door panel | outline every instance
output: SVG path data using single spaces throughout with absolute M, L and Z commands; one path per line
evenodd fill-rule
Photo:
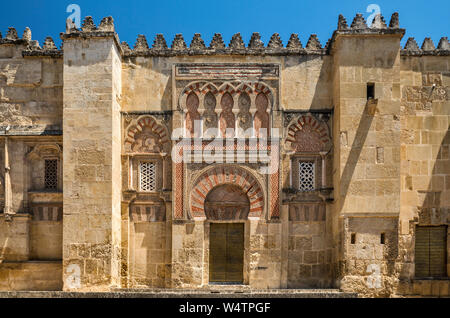
M 416 228 L 415 247 L 415 276 L 419 278 L 436 277 L 446 277 L 447 275 L 446 265 L 447 233 L 447 226 L 419 226 Z
M 244 245 L 244 223 L 212 223 L 210 227 L 210 282 L 235 283 L 243 283 L 243 267 Z

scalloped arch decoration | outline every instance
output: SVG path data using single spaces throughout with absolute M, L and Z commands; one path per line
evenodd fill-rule
M 138 119 L 136 124 L 128 127 L 124 143 L 126 152 L 136 152 L 141 153 L 169 151 L 170 143 L 168 130 L 164 125 L 160 124 L 151 116 L 143 116 Z
M 313 116 L 309 114 L 302 115 L 293 121 L 288 127 L 286 141 L 286 147 L 291 150 L 298 152 L 318 152 L 326 150 L 331 141 L 327 124 L 318 120 Z

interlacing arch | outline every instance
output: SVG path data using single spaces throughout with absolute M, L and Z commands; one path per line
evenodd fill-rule
M 127 152 L 155 152 L 168 151 L 170 147 L 170 137 L 167 129 L 164 125 L 160 124 L 151 116 L 146 115 L 138 118 L 136 124 L 128 127 L 125 139 L 125 147 Z
M 288 127 L 286 141 L 287 148 L 298 152 L 316 152 L 325 151 L 331 140 L 328 127 L 326 123 L 318 120 L 310 114 L 303 114 L 292 121 Z
M 205 200 L 209 192 L 220 185 L 229 184 L 235 185 L 241 188 L 243 192 L 247 194 L 250 204 L 249 217 L 261 217 L 264 205 L 264 195 L 263 190 L 258 180 L 247 170 L 236 166 L 218 166 L 209 169 L 201 174 L 196 180 L 191 191 L 190 200 L 190 206 L 191 216 L 194 218 L 206 218 L 205 207 Z

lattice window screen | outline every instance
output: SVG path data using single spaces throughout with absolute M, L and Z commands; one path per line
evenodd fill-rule
M 315 190 L 315 166 L 314 162 L 299 162 L 299 190 L 304 191 L 311 191 Z
M 44 177 L 45 189 L 57 189 L 58 179 L 58 160 L 54 159 L 52 160 L 45 160 L 45 175 Z
M 148 191 L 148 192 L 157 190 L 156 189 L 156 164 L 153 162 L 141 162 L 140 165 L 140 190 L 143 191 Z

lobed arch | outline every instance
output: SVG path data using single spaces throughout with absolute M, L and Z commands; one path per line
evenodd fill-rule
M 331 138 L 328 125 L 324 122 L 317 119 L 312 114 L 302 114 L 292 120 L 288 126 L 286 139 L 285 140 L 285 146 L 288 150 L 298 152 L 319 152 L 328 151 L 331 146 Z
M 124 144 L 126 152 L 133 152 L 142 153 L 155 152 L 157 153 L 170 151 L 170 136 L 167 128 L 165 125 L 161 124 L 153 117 L 149 115 L 145 115 L 137 118 L 136 123 L 129 126 L 126 131 Z
M 264 192 L 260 182 L 258 180 L 251 172 L 244 168 L 234 165 L 221 165 L 210 168 L 203 172 L 194 180 L 190 195 L 190 213 L 192 218 L 206 219 L 207 215 L 205 209 L 205 201 L 209 193 L 219 186 L 227 184 L 237 186 L 247 195 L 249 202 L 249 208 L 248 217 L 260 217 L 263 215 L 264 205 Z
M 190 93 L 195 93 L 199 99 L 201 105 L 204 97 L 209 91 L 215 96 L 218 103 L 220 102 L 220 98 L 227 92 L 231 94 L 234 99 L 236 95 L 246 92 L 250 96 L 255 96 L 262 93 L 266 96 L 269 102 L 268 109 L 272 109 L 275 105 L 275 100 L 272 88 L 267 84 L 261 81 L 254 82 L 250 81 L 226 81 L 216 84 L 218 82 L 194 81 L 185 86 L 185 87 L 180 94 L 178 100 L 180 109 L 186 110 L 186 100 Z

